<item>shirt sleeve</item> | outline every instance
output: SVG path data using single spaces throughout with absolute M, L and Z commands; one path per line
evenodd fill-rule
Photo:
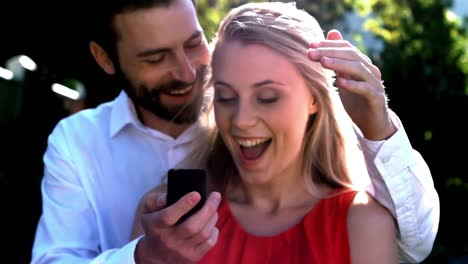
M 428 166 L 423 158 L 417 151 L 413 149 L 401 122 L 395 113 L 390 111 L 392 121 L 397 128 L 397 132 L 388 139 L 381 141 L 370 141 L 365 138 L 356 126 L 355 129 L 364 157 L 372 184 L 374 198 L 389 210 L 397 221 L 399 232 L 398 242 L 399 246 L 400 261 L 406 263 L 422 262 L 431 252 L 438 229 L 440 214 L 440 204 L 438 195 Z
M 37 226 L 32 252 L 31 264 L 52 263 L 65 263 L 69 264 L 80 263 L 104 263 L 108 264 L 117 263 L 134 263 L 134 252 L 137 239 L 120 248 L 101 251 L 97 219 L 90 201 L 81 184 L 75 164 L 71 160 L 71 152 L 68 147 L 63 126 L 59 125 L 49 137 L 48 144 L 44 157 L 44 176 L 41 183 L 42 205 L 42 213 Z

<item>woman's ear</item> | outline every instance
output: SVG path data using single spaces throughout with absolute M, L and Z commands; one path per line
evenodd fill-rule
M 90 51 L 97 64 L 108 74 L 112 75 L 115 74 L 115 68 L 112 61 L 105 50 L 98 44 L 96 42 L 92 41 L 91 41 L 89 45 Z
M 309 104 L 309 115 L 315 114 L 318 110 L 318 107 L 313 96 L 311 96 Z

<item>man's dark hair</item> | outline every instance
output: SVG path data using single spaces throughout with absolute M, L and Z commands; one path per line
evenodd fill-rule
M 175 0 L 109 0 L 99 2 L 93 12 L 90 40 L 94 41 L 105 49 L 112 61 L 116 62 L 118 57 L 117 56 L 116 44 L 119 38 L 118 33 L 115 29 L 113 24 L 115 16 L 122 13 L 129 12 L 156 7 L 167 7 Z M 195 4 L 194 0 L 191 1 Z

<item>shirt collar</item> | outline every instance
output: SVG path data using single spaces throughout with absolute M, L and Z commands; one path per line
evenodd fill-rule
M 122 90 L 119 95 L 114 101 L 112 106 L 112 110 L 110 124 L 110 137 L 112 138 L 117 134 L 127 125 L 132 124 L 138 127 L 145 129 L 149 129 L 144 126 L 138 118 L 136 112 L 134 105 L 126 93 Z M 175 141 L 181 144 L 188 142 L 199 136 L 207 131 L 207 125 L 202 122 L 198 121 L 185 130 Z M 170 137 L 158 131 L 153 131 L 153 133 L 157 134 L 161 137 Z
M 125 92 L 122 90 L 119 95 L 114 101 L 112 108 L 110 124 L 110 137 L 114 137 L 120 130 L 128 124 L 133 124 L 137 125 L 141 123 L 138 119 L 136 113 L 135 109 L 133 104 Z

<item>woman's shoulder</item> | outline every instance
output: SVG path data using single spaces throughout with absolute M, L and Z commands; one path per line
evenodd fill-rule
M 377 222 L 383 224 L 394 224 L 392 216 L 389 211 L 375 200 L 372 196 L 367 193 L 363 191 L 356 191 L 353 199 L 350 205 L 348 213 L 348 223 L 353 224 L 362 225 L 363 221 L 371 223 Z
M 349 208 L 347 218 L 347 227 L 352 259 L 352 262 L 361 263 L 397 263 L 398 259 L 397 244 L 397 230 L 395 221 L 389 211 L 375 200 L 372 196 L 365 192 L 359 190 L 356 194 Z

